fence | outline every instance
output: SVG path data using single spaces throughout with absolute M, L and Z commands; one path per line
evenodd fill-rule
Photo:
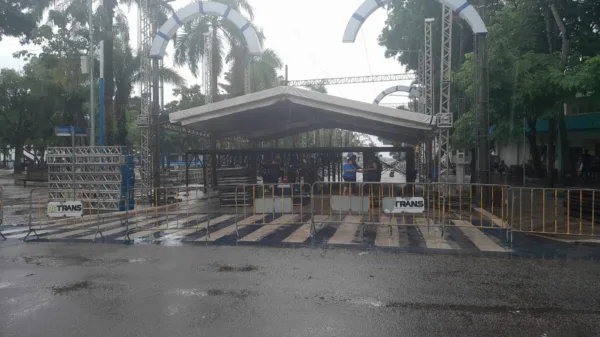
M 541 188 L 527 188 L 515 187 L 510 189 L 512 202 L 511 213 L 511 230 L 515 232 L 546 234 L 589 236 L 598 236 L 596 224 L 600 218 L 600 209 L 596 209 L 596 200 L 600 195 L 599 191 L 589 189 Z
M 103 213 L 95 206 L 103 201 L 102 191 L 78 191 L 77 197 L 83 204 L 83 213 L 80 217 L 64 219 L 48 218 L 48 192 L 47 188 L 34 188 L 29 193 L 7 203 L 4 199 L 4 192 L 0 187 L 0 238 L 63 238 L 72 235 L 93 240 L 109 237 L 125 241 L 136 240 L 160 231 L 160 236 L 185 235 L 202 231 L 197 240 L 210 242 L 229 235 L 240 237 L 240 230 L 250 225 L 266 225 L 244 241 L 258 240 L 286 225 L 300 225 L 313 236 L 321 224 L 344 223 L 358 230 L 368 226 L 416 226 L 440 229 L 443 234 L 456 227 L 506 231 L 507 239 L 512 239 L 510 233 L 517 232 L 574 236 L 598 236 L 596 225 L 600 215 L 600 209 L 596 207 L 596 198 L 600 196 L 600 191 L 588 189 L 560 189 L 511 187 L 504 185 L 455 184 L 429 183 L 317 182 L 311 185 L 302 183 L 248 184 L 238 185 L 235 190 L 235 207 L 228 209 L 219 206 L 219 199 L 203 192 L 202 188 L 163 188 L 160 195 L 138 189 L 121 198 L 126 211 Z M 235 230 L 221 226 L 226 223 L 235 224 Z
M 429 227 L 440 226 L 443 234 L 448 227 L 464 227 L 484 229 L 499 229 L 508 230 L 508 186 L 499 185 L 406 183 L 402 185 L 391 183 L 355 182 L 336 183 L 318 182 L 313 185 L 313 197 L 320 200 L 312 203 L 311 214 L 321 216 L 321 223 L 341 223 L 358 225 L 362 235 L 365 225 L 392 226 L 396 225 Z
M 250 242 L 259 240 L 276 230 L 281 226 L 295 224 L 301 224 L 306 226 L 310 233 L 314 232 L 314 224 L 311 210 L 309 206 L 312 200 L 311 185 L 303 183 L 279 183 L 275 184 L 242 184 L 237 186 L 235 190 L 235 227 L 236 235 L 239 239 L 240 227 L 245 227 L 254 224 L 261 224 L 270 225 L 258 230 L 243 239 Z

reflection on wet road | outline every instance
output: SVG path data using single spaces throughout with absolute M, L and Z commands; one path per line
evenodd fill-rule
M 0 243 L 0 327 L 3 336 L 331 336 L 598 336 L 600 332 L 600 295 L 597 291 L 600 267 L 596 261 L 584 261 L 418 254 L 338 249 L 199 246 L 166 247 L 158 245 L 110 245 L 7 242 Z

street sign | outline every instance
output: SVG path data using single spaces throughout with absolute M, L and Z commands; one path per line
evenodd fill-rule
M 47 208 L 47 213 L 48 217 L 52 218 L 73 217 L 78 217 L 82 216 L 83 212 L 82 203 L 81 201 L 68 201 L 64 202 L 49 202 Z
M 55 137 L 56 136 L 72 136 L 72 130 L 76 131 L 75 132 L 75 136 L 78 137 L 87 137 L 87 128 L 83 128 L 75 127 L 75 128 L 68 126 L 58 126 L 54 128 Z
M 399 197 L 397 198 L 384 198 L 383 207 L 385 213 L 395 213 L 393 214 L 404 213 L 419 214 L 424 212 L 425 208 L 425 202 L 424 198 L 420 197 L 411 197 L 405 198 Z

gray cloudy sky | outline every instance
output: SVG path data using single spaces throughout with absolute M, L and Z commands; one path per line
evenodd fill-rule
M 344 44 L 341 40 L 347 21 L 363 0 L 250 0 L 255 10 L 255 24 L 263 29 L 267 38 L 264 47 L 275 49 L 289 67 L 289 76 L 290 80 L 320 78 L 403 73 L 405 68 L 395 61 L 384 57 L 384 48 L 378 45 L 377 40 L 387 16 L 384 10 L 377 10 L 363 26 L 354 44 Z M 366 102 L 371 102 L 383 90 L 395 84 L 409 84 L 410 80 L 403 82 L 389 82 L 336 85 L 328 86 L 329 94 Z M 0 68 L 22 68 L 23 62 L 12 58 L 12 53 L 23 48 L 16 39 L 6 38 L 0 43 Z M 130 11 L 125 7 L 121 9 L 128 15 L 133 47 L 137 47 L 138 14 L 134 6 Z M 202 77 L 194 78 L 186 68 L 179 68 L 180 73 L 187 79 L 188 84 L 202 84 Z M 407 101 L 403 93 L 386 99 L 381 103 L 394 103 Z M 175 9 L 182 8 L 194 0 L 176 0 L 172 4 Z M 167 87 L 165 93 L 167 103 L 172 99 L 171 88 Z M 164 64 L 172 64 L 172 60 L 166 59 Z M 40 48 L 28 48 L 35 51 Z M 168 53 L 173 54 L 170 47 Z

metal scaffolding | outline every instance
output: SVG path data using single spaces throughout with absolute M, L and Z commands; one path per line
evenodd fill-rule
M 140 23 L 138 52 L 140 56 L 140 82 L 141 104 L 140 113 L 137 120 L 137 124 L 140 130 L 141 137 L 140 148 L 140 166 L 141 184 L 143 189 L 148 191 L 152 186 L 152 154 L 150 148 L 150 137 L 151 133 L 150 126 L 150 117 L 152 106 L 152 66 L 150 56 L 150 51 L 154 34 L 156 31 L 157 7 L 152 0 L 142 0 L 140 4 L 139 13 L 139 21 Z
M 301 80 L 293 80 L 287 81 L 287 84 L 283 83 L 281 85 L 296 86 L 301 86 L 320 85 L 318 84 L 327 85 L 348 84 L 363 83 L 382 82 L 393 81 L 412 80 L 416 78 L 416 74 L 412 73 L 406 73 L 402 74 L 394 74 L 382 75 L 362 76 L 346 77 L 334 78 L 313 79 Z
M 431 18 L 425 18 L 424 51 L 424 60 L 423 64 L 424 72 L 424 113 L 434 118 L 433 99 L 434 101 L 433 92 L 433 65 L 432 42 L 432 26 L 435 19 Z M 433 166 L 432 164 L 433 154 L 432 138 L 426 139 L 425 154 L 425 160 L 424 164 L 426 168 L 426 177 L 430 180 Z
M 452 27 L 453 11 L 446 6 L 442 6 L 442 28 L 441 51 L 440 82 L 440 89 L 439 112 L 437 117 L 438 137 L 437 143 L 439 147 L 438 154 L 438 167 L 439 181 L 444 183 L 448 182 L 450 154 L 449 135 L 449 130 L 452 126 L 453 122 L 453 115 L 451 109 L 451 70 L 452 36 Z
M 122 168 L 126 162 L 123 148 L 105 146 L 101 147 L 50 147 L 47 151 L 48 177 L 48 202 L 56 201 L 81 200 L 85 210 L 119 210 L 119 204 L 122 199 L 122 185 L 123 181 Z
M 204 34 L 204 45 L 203 70 L 204 78 L 205 100 L 206 104 L 210 104 L 213 103 L 212 73 L 213 56 L 212 53 L 212 35 L 210 31 Z

